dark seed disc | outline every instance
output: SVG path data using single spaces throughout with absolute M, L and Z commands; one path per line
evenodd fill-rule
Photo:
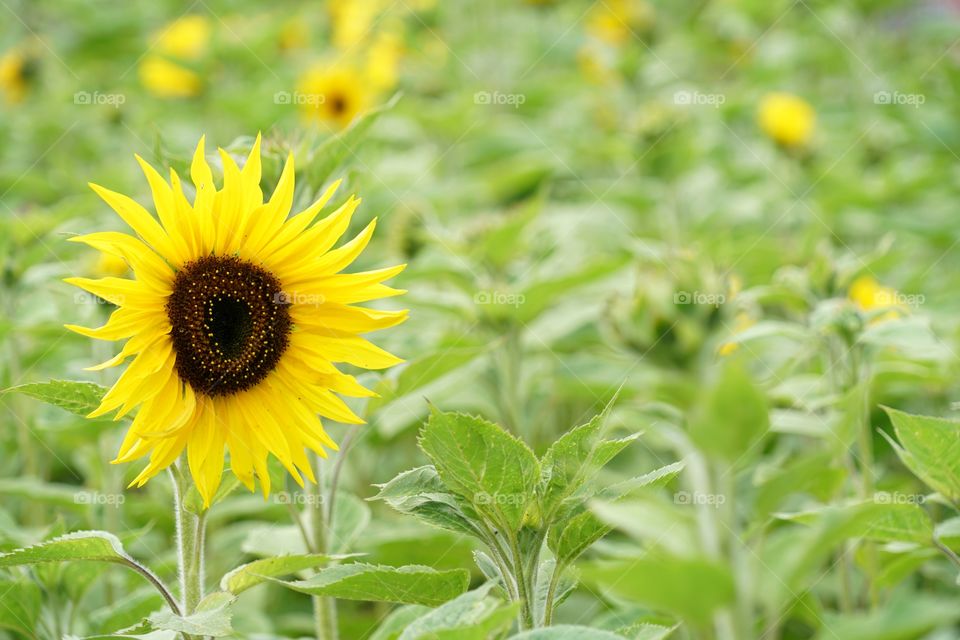
M 233 256 L 207 256 L 185 264 L 177 273 L 166 308 L 172 328 L 171 334 L 178 375 L 192 386 L 194 391 L 209 396 L 227 395 L 248 389 L 259 383 L 275 368 L 287 346 L 292 325 L 286 297 L 277 278 L 262 268 Z

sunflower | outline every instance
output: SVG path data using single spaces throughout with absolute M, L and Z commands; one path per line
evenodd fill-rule
M 299 93 L 307 98 L 302 104 L 305 116 L 309 119 L 333 124 L 338 127 L 347 127 L 357 115 L 371 104 L 371 87 L 365 82 L 361 73 L 351 67 L 342 64 L 334 66 L 318 65 L 305 72 L 299 83 Z
M 337 362 L 378 370 L 402 361 L 358 335 L 395 325 L 406 319 L 407 311 L 379 311 L 355 304 L 404 293 L 381 283 L 401 272 L 405 265 L 351 274 L 341 273 L 364 250 L 374 231 L 376 219 L 352 240 L 334 249 L 361 200 L 352 196 L 326 217 L 313 224 L 333 196 L 339 180 L 305 211 L 288 217 L 294 195 L 294 159 L 289 156 L 273 195 L 264 203 L 261 188 L 260 136 L 242 168 L 222 148 L 223 186 L 217 191 L 200 139 L 190 171 L 196 194 L 192 204 L 186 198 L 176 171 L 170 170 L 170 183 L 141 158 L 137 158 L 150 185 L 158 220 L 132 199 L 94 184 L 90 186 L 136 233 L 99 232 L 70 239 L 126 260 L 136 278 L 69 278 L 65 280 L 118 306 L 104 326 L 94 329 L 68 325 L 76 333 L 103 340 L 127 340 L 119 354 L 90 370 L 130 363 L 90 418 L 113 413 L 115 421 L 139 406 L 114 463 L 126 463 L 149 455 L 149 461 L 130 486 L 141 486 L 185 452 L 190 472 L 207 507 L 220 484 L 226 449 L 232 472 L 253 492 L 257 478 L 265 497 L 269 494 L 268 456 L 273 454 L 302 487 L 303 475 L 315 482 L 306 449 L 326 458 L 326 449 L 337 450 L 317 415 L 345 423 L 363 423 L 338 396 L 369 397 L 375 395 L 336 367 Z

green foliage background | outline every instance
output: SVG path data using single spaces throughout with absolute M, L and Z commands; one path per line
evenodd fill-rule
M 374 100 L 387 105 L 344 134 L 305 120 L 297 106 L 277 101 L 313 63 L 336 58 L 325 3 L 4 1 L 0 3 L 0 49 L 24 52 L 24 100 L 0 106 L 0 237 L 2 280 L 0 387 L 68 378 L 108 385 L 114 376 L 81 371 L 111 350 L 65 331 L 62 324 L 100 325 L 111 309 L 61 283 L 64 276 L 97 274 L 91 253 L 64 240 L 72 234 L 119 228 L 117 220 L 85 185 L 89 180 L 148 202 L 134 153 L 184 174 L 198 137 L 243 155 L 259 130 L 265 136 L 264 187 L 272 189 L 287 151 L 297 152 L 300 204 L 337 176 L 364 199 L 353 232 L 378 215 L 382 223 L 359 268 L 409 262 L 396 284 L 410 292 L 392 304 L 411 308 L 411 320 L 377 339 L 409 362 L 383 375 L 363 375 L 382 396 L 356 408 L 368 426 L 327 425 L 335 439 L 349 444 L 340 472 L 330 553 L 287 566 L 257 565 L 232 608 L 232 630 L 238 637 L 308 637 L 314 632 L 309 593 L 337 597 L 342 638 L 508 637 L 519 610 L 488 580 L 491 560 L 468 531 L 425 525 L 418 485 L 397 499 L 383 496 L 397 474 L 433 462 L 449 506 L 478 506 L 474 490 L 441 465 L 450 442 L 422 427 L 434 407 L 484 416 L 527 444 L 496 480 L 524 498 L 492 517 L 504 529 L 545 530 L 544 563 L 564 558 L 562 544 L 601 540 L 568 564 L 579 580 L 556 609 L 554 623 L 592 628 L 526 632 L 521 638 L 960 639 L 957 584 L 960 446 L 951 402 L 957 398 L 960 125 L 956 3 L 941 1 L 708 0 L 631 2 L 624 43 L 603 42 L 589 27 L 598 2 L 489 0 L 386 4 L 403 25 L 399 85 Z M 71 387 L 56 408 L 42 388 L 0 395 L 0 550 L 8 552 L 78 530 L 109 530 L 130 555 L 170 581 L 176 573 L 171 489 L 164 476 L 126 492 L 137 465 L 111 466 L 124 424 L 80 418 L 95 388 Z M 0 555 L 0 638 L 108 634 L 163 613 L 163 599 L 139 576 L 108 564 L 76 562 L 5 568 Z M 286 554 L 309 554 L 290 515 L 315 506 L 277 468 L 274 498 L 231 492 L 209 512 L 208 587 L 245 562 Z M 552 444 L 602 411 L 621 389 L 606 421 L 627 446 L 594 468 L 598 490 L 576 503 L 568 539 L 544 523 L 542 473 Z M 208 52 L 191 67 L 204 79 L 199 96 L 178 99 L 157 98 L 140 85 L 138 66 L 158 28 L 185 14 L 205 14 L 213 28 Z M 799 95 L 816 110 L 816 127 L 810 143 L 790 150 L 769 139 L 757 124 L 758 106 L 771 91 Z M 851 284 L 867 276 L 897 292 L 897 309 L 865 309 L 850 299 Z M 414 564 L 433 586 L 385 595 L 372 586 Z M 610 489 L 679 460 L 684 468 L 622 491 Z M 305 27 L 305 40 L 294 49 L 279 46 L 291 22 Z M 83 95 L 123 96 L 122 104 L 81 104 Z M 486 440 L 470 444 L 478 466 L 488 453 Z M 437 631 L 449 619 L 462 619 L 468 630 Z M 925 419 L 881 410 L 881 405 L 948 420 Z

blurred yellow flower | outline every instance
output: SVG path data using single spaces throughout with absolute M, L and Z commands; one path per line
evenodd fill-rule
M 766 95 L 761 101 L 759 108 L 758 121 L 761 128 L 768 136 L 776 142 L 788 147 L 800 147 L 808 144 L 812 137 L 815 127 L 816 115 L 812 106 L 802 98 L 786 93 L 779 92 Z
M 736 315 L 734 326 L 733 337 L 737 336 L 756 324 L 756 320 L 751 317 L 747 312 L 741 312 Z M 717 351 L 718 355 L 725 357 L 731 355 L 739 349 L 739 343 L 734 341 L 727 341 L 720 345 Z
M 178 98 L 196 96 L 202 88 L 202 81 L 197 73 L 177 61 L 193 62 L 201 58 L 208 49 L 211 31 L 209 20 L 205 16 L 193 14 L 179 18 L 154 34 L 150 52 L 139 62 L 139 74 L 141 82 L 148 91 L 161 98 Z
M 332 40 L 335 46 L 342 50 L 350 49 L 360 44 L 369 34 L 374 21 L 382 7 L 380 0 L 330 0 L 327 4 L 332 26 Z
M 287 19 L 281 27 L 278 38 L 279 42 L 279 46 L 281 50 L 288 50 L 297 49 L 305 47 L 309 39 L 309 31 L 307 26 L 303 19 L 299 17 Z
M 882 315 L 875 320 L 879 321 L 899 317 L 898 310 L 905 310 L 904 305 L 900 304 L 899 299 L 900 295 L 895 289 L 881 285 L 873 278 L 869 276 L 861 276 L 852 283 L 848 293 L 849 299 L 855 303 L 860 310 L 868 312 L 890 308 L 890 313 Z
M 370 89 L 365 83 L 362 75 L 353 68 L 343 65 L 337 66 L 319 65 L 305 72 L 300 81 L 298 91 L 302 98 L 300 102 L 308 119 L 331 123 L 339 127 L 346 127 L 356 115 L 367 107 L 371 101 Z
M 139 64 L 139 75 L 142 83 L 146 89 L 158 97 L 165 98 L 190 97 L 197 95 L 203 86 L 198 74 L 158 55 L 148 55 Z
M 0 56 L 0 88 L 6 101 L 11 104 L 17 104 L 24 99 L 27 89 L 26 73 L 27 63 L 25 56 L 19 51 L 14 48 Z
M 153 45 L 155 51 L 181 60 L 190 61 L 199 59 L 206 51 L 209 45 L 211 30 L 209 21 L 204 15 L 192 14 L 177 19 L 155 34 Z
M 377 91 L 385 91 L 393 89 L 397 85 L 399 73 L 399 64 L 403 49 L 403 44 L 401 36 L 396 30 L 382 30 L 376 36 L 367 53 L 366 68 L 366 77 L 372 88 Z
M 586 21 L 586 30 L 588 34 L 597 39 L 610 45 L 619 46 L 625 44 L 635 34 L 645 31 L 650 28 L 654 20 L 653 9 L 649 4 L 640 0 L 597 0 L 589 11 Z

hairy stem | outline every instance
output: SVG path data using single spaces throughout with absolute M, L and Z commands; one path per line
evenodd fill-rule
M 566 564 L 557 562 L 552 573 L 546 597 L 544 612 L 544 627 L 548 627 L 552 625 L 555 606 L 555 602 L 556 592 L 562 575 L 566 568 Z
M 310 511 L 311 517 L 311 529 L 313 536 L 313 548 L 319 553 L 329 553 L 329 539 L 328 532 L 331 524 L 325 498 L 324 485 L 324 479 L 318 455 L 313 455 L 313 461 L 316 483 L 309 486 L 311 499 L 307 501 L 307 507 Z M 313 601 L 315 628 L 317 640 L 338 640 L 338 629 L 336 605 L 334 598 L 314 596 Z
M 174 481 L 174 491 L 181 601 L 180 614 L 186 617 L 194 613 L 203 596 L 204 564 L 204 545 L 206 521 L 205 512 L 198 514 L 189 509 L 186 503 L 188 492 L 192 484 L 184 459 L 181 457 L 180 463 L 170 470 Z M 192 640 L 194 636 L 183 634 L 185 640 Z

